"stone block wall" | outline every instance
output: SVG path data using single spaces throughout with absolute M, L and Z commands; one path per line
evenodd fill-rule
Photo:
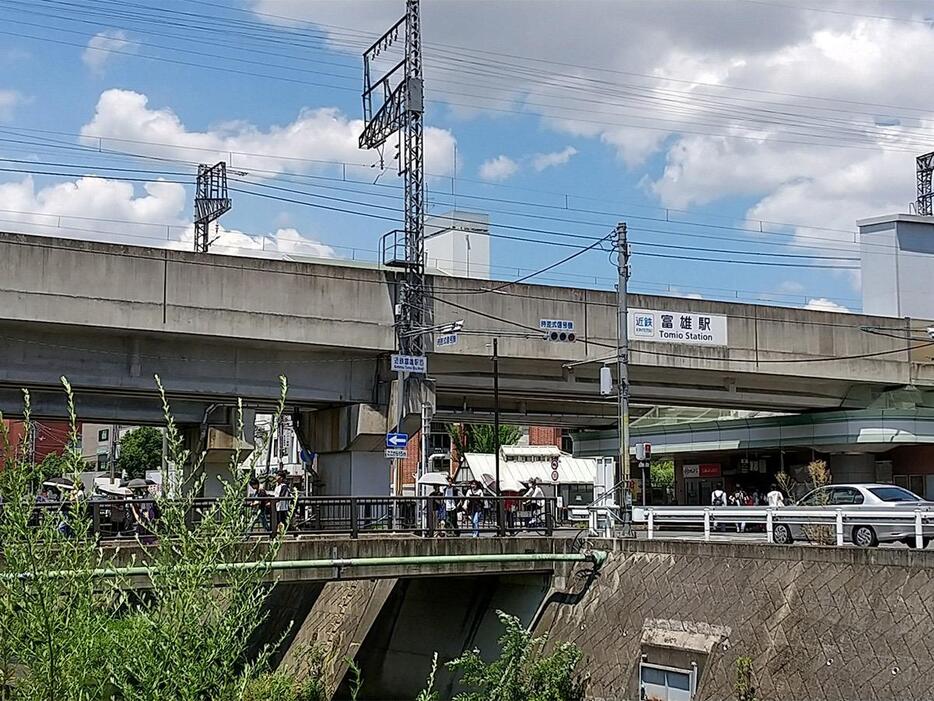
M 582 648 L 590 678 L 589 695 L 595 699 L 639 699 L 639 662 L 698 670 L 697 701 L 734 699 L 737 659 L 749 657 L 758 700 L 934 699 L 934 553 L 892 548 L 873 550 L 653 541 L 594 542 L 611 551 L 610 560 L 592 582 L 575 575 L 582 567 L 563 567 L 553 583 L 556 593 L 536 624 L 536 633 L 549 633 L 553 642 L 572 641 Z

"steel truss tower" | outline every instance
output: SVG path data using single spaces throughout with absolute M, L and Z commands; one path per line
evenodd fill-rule
M 365 126 L 359 140 L 360 148 L 372 149 L 381 147 L 394 132 L 399 134 L 399 172 L 404 181 L 404 230 L 391 232 L 383 238 L 383 263 L 404 268 L 405 273 L 399 296 L 396 318 L 400 352 L 407 355 L 422 355 L 425 350 L 423 329 L 429 324 L 426 299 L 424 255 L 424 156 L 423 115 L 424 111 L 422 53 L 419 11 L 419 0 L 406 0 L 406 14 L 363 54 L 364 68 L 363 112 Z M 400 33 L 404 33 L 404 57 L 380 77 L 374 80 L 371 74 L 373 61 L 398 41 Z
M 226 163 L 222 161 L 212 166 L 200 164 L 198 168 L 198 172 L 194 205 L 194 252 L 207 253 L 210 245 L 209 236 L 209 225 L 231 209 L 231 201 L 228 196 L 226 168 Z
M 918 156 L 916 160 L 917 168 L 917 199 L 916 204 L 917 214 L 929 216 L 934 215 L 934 192 L 932 192 L 932 174 L 934 174 L 934 152 Z

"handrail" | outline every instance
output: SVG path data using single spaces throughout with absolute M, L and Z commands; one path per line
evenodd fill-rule
M 290 534 L 347 534 L 353 539 L 366 532 L 432 535 L 489 534 L 512 535 L 522 531 L 531 531 L 551 536 L 558 520 L 557 498 L 553 497 L 495 496 L 474 497 L 479 504 L 467 514 L 460 506 L 473 498 L 463 495 L 454 497 L 459 507 L 450 512 L 446 511 L 449 498 L 442 496 L 249 496 L 243 498 L 243 509 L 252 514 L 244 536 L 262 535 L 284 530 Z M 153 537 L 158 530 L 159 513 L 140 519 L 148 505 L 167 505 L 173 502 L 147 495 L 138 497 L 37 502 L 34 506 L 36 517 L 43 512 L 80 514 L 88 519 L 91 533 L 104 540 L 133 538 L 142 533 Z M 186 519 L 193 525 L 210 516 L 217 499 L 199 497 L 191 500 Z
M 608 552 L 599 550 L 589 550 L 577 553 L 514 553 L 373 557 L 231 562 L 214 563 L 208 566 L 208 570 L 221 573 L 258 569 L 273 571 L 315 569 L 336 569 L 373 567 L 478 564 L 494 564 L 555 562 L 590 562 L 598 571 L 609 558 Z M 148 577 L 163 570 L 160 566 L 135 566 L 100 567 L 89 571 L 93 577 Z M 84 572 L 80 570 L 50 570 L 36 573 L 7 573 L 0 575 L 0 579 L 21 580 L 73 576 Z
M 704 524 L 704 541 L 710 540 L 712 526 L 724 524 L 765 524 L 767 541 L 773 544 L 775 527 L 782 524 L 800 526 L 815 525 L 834 526 L 836 545 L 843 546 L 845 538 L 845 524 L 879 526 L 912 524 L 916 548 L 923 548 L 925 539 L 934 536 L 934 506 L 920 506 L 915 509 L 875 507 L 856 508 L 830 505 L 822 507 L 707 506 L 697 507 L 671 506 L 641 506 L 633 508 L 633 522 L 646 523 L 647 539 L 654 539 L 657 528 L 662 525 Z

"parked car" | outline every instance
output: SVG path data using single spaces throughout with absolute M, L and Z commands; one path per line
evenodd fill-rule
M 919 509 L 927 511 L 934 510 L 934 502 L 927 501 L 907 489 L 891 484 L 841 484 L 822 487 L 810 492 L 792 506 L 833 510 L 842 508 L 848 510 L 887 510 L 912 512 Z M 916 545 L 914 522 L 910 520 L 888 524 L 882 524 L 869 518 L 864 522 L 849 517 L 844 524 L 844 540 L 861 547 L 873 547 L 881 543 L 902 542 L 912 547 Z M 796 540 L 808 539 L 804 524 L 782 523 L 779 515 L 773 529 L 774 543 L 789 544 Z M 922 547 L 926 547 L 934 536 L 934 522 L 924 521 L 922 528 Z

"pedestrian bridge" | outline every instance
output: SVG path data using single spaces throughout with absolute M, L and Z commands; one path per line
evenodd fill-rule
M 432 577 L 463 577 L 535 574 L 551 576 L 561 564 L 602 565 L 606 554 L 601 551 L 582 551 L 579 542 L 569 538 L 553 538 L 532 536 L 498 537 L 423 538 L 411 535 L 394 534 L 382 536 L 366 536 L 361 538 L 313 536 L 286 537 L 265 577 L 272 581 L 288 583 Z M 146 544 L 121 542 L 107 545 L 114 552 L 113 567 L 131 578 L 135 585 L 145 589 L 147 580 L 144 567 L 135 568 L 134 564 L 145 560 Z M 243 545 L 243 559 L 235 558 L 228 569 L 235 569 L 255 556 L 256 542 L 248 542 Z M 225 565 L 218 566 L 218 578 L 222 581 Z

